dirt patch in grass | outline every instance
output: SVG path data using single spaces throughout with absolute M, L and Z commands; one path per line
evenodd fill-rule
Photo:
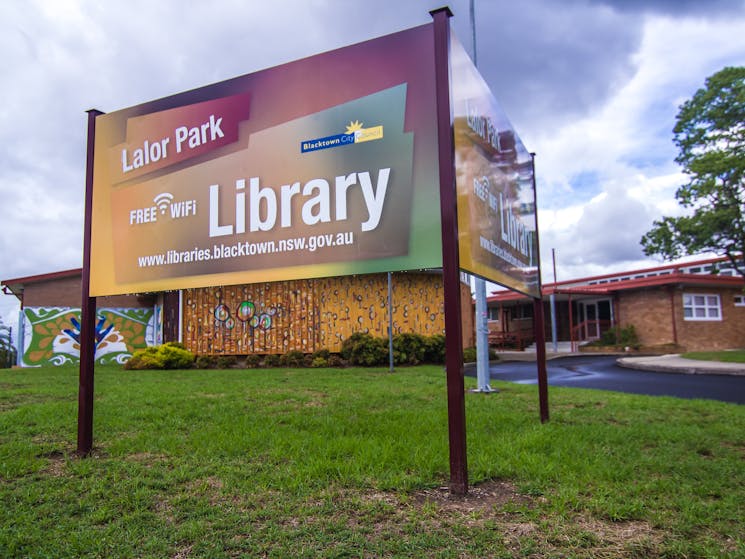
M 155 501 L 154 508 L 155 512 L 162 518 L 164 519 L 166 523 L 170 525 L 174 525 L 176 521 L 173 505 L 165 498 L 160 498 Z
M 735 452 L 739 454 L 741 459 L 745 460 L 745 445 L 734 442 L 725 442 L 721 443 L 722 447 L 731 449 L 735 451 Z
M 215 506 L 223 502 L 224 498 L 222 491 L 224 484 L 219 478 L 212 476 L 191 481 L 186 484 L 186 492 L 191 495 L 198 495 L 208 498 L 210 505 Z
M 2 400 L 0 400 L 0 412 L 4 412 L 13 410 L 23 406 L 30 405 L 43 404 L 61 401 L 68 399 L 66 397 L 24 392 L 18 393 L 4 394 Z M 13 387 L 0 390 L 3 392 L 6 390 L 16 390 L 18 386 Z
M 555 538 L 549 538 L 548 543 L 557 550 L 569 548 L 582 549 L 588 556 L 613 558 L 631 555 L 645 557 L 654 554 L 654 550 L 660 549 L 665 536 L 664 532 L 654 530 L 648 522 L 637 521 L 612 522 L 589 518 L 582 516 L 573 517 L 570 527 L 561 526 L 562 536 Z
M 191 556 L 191 553 L 194 546 L 191 544 L 181 548 L 173 555 L 173 559 L 185 559 Z
M 43 473 L 52 477 L 62 477 L 66 472 L 67 455 L 61 451 L 57 450 L 54 450 L 39 456 L 47 459 L 48 461 L 47 465 L 41 470 Z
M 138 452 L 127 455 L 127 459 L 138 463 L 143 463 L 148 466 L 152 466 L 158 463 L 169 461 L 170 459 L 167 455 L 163 454 L 147 452 Z
M 412 495 L 412 502 L 419 506 L 434 504 L 444 512 L 450 512 L 471 513 L 477 511 L 482 511 L 500 509 L 509 503 L 524 505 L 529 505 L 533 500 L 529 497 L 519 493 L 515 486 L 510 483 L 501 481 L 490 481 L 470 487 L 468 492 L 465 496 L 455 495 L 451 493 L 448 487 L 443 487 L 418 491 Z
M 514 512 L 514 505 L 531 508 L 548 500 L 544 497 L 534 497 L 520 493 L 512 483 L 501 481 L 491 481 L 468 488 L 468 494 L 464 496 L 452 495 L 447 487 L 418 491 L 412 494 L 409 507 L 422 511 L 429 510 L 429 521 L 444 527 L 463 523 L 473 528 L 492 530 L 501 537 L 503 545 L 517 555 L 529 557 L 542 557 L 572 550 L 574 557 L 599 558 L 611 558 L 631 556 L 653 556 L 660 548 L 665 536 L 663 532 L 654 530 L 648 522 L 611 522 L 578 515 L 569 518 L 544 515 L 534 520 L 528 520 L 523 513 Z

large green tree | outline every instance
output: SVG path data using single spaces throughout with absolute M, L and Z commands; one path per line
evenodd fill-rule
M 708 78 L 704 86 L 680 107 L 674 131 L 674 141 L 680 152 L 676 159 L 690 180 L 676 191 L 676 199 L 687 211 L 681 217 L 666 217 L 654 222 L 652 229 L 642 237 L 641 242 L 646 255 L 658 254 L 667 259 L 704 252 L 713 252 L 727 257 L 741 275 L 745 276 L 742 258 L 745 253 L 745 67 L 726 67 Z

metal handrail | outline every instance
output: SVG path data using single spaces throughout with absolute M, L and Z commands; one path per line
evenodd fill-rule
M 586 320 L 572 327 L 573 339 L 577 342 L 599 339 L 596 337 L 586 337 L 585 334 L 587 326 L 596 326 L 595 330 L 601 334 L 606 331 L 612 326 L 612 322 L 607 319 L 596 319 L 594 320 Z

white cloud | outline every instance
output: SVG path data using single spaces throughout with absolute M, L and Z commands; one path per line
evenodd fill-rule
M 673 161 L 676 153 L 671 131 L 679 104 L 703 85 L 705 78 L 726 65 L 741 65 L 745 54 L 745 10 L 735 2 L 606 1 L 568 0 L 559 8 L 550 0 L 527 0 L 521 3 L 476 1 L 480 69 L 529 149 L 537 152 L 539 211 L 544 266 L 550 263 L 551 248 L 557 248 L 562 276 L 587 275 L 650 262 L 640 256 L 638 239 L 653 219 L 679 211 L 673 194 L 684 178 Z M 230 0 L 207 2 L 174 1 L 6 0 L 0 4 L 0 74 L 4 77 L 0 100 L 0 209 L 3 235 L 0 244 L 0 280 L 81 266 L 86 109 L 114 110 L 431 21 L 427 11 L 443 4 L 437 0 L 413 1 L 387 0 L 281 0 L 261 3 Z M 465 45 L 470 45 L 467 1 L 455 0 L 453 25 Z M 15 320 L 15 298 L 0 296 L 0 317 Z M 612 224 L 617 233 L 609 237 L 603 223 Z
M 674 197 L 678 187 L 686 182 L 686 178 L 674 161 L 676 154 L 672 131 L 679 104 L 703 85 L 705 78 L 727 64 L 732 65 L 745 58 L 745 47 L 731 38 L 745 35 L 745 21 L 741 18 L 725 22 L 650 16 L 646 17 L 640 49 L 633 56 L 637 69 L 632 78 L 615 92 L 599 110 L 554 131 L 550 130 L 538 137 L 539 205 L 550 209 L 539 214 L 543 248 L 556 247 L 563 255 L 563 259 L 577 275 L 593 275 L 593 270 L 637 266 L 645 261 L 639 243 L 641 236 L 652 226 L 652 221 L 666 215 L 680 215 L 681 210 Z M 588 173 L 597 189 L 576 188 L 574 182 Z M 543 265 L 547 266 L 547 255 L 543 253 Z M 579 207 L 584 210 L 577 219 Z

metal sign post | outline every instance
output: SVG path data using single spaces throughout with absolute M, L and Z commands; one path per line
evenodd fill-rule
M 546 360 L 546 352 L 544 310 L 543 302 L 541 296 L 533 298 L 534 320 L 533 318 L 534 337 L 536 345 L 536 355 L 539 396 L 540 419 L 543 424 L 549 420 L 548 390 Z M 535 170 L 535 153 L 531 153 L 532 183 L 534 198 L 536 201 L 536 213 L 537 211 L 537 200 Z M 538 262 L 540 262 L 540 248 L 537 218 L 536 220 L 535 248 Z M 539 295 L 542 291 L 539 273 Z
M 389 270 L 387 274 L 388 302 L 388 324 L 389 346 L 389 371 L 394 372 L 393 337 L 393 314 L 392 291 L 392 274 Z
M 90 454 L 93 442 L 93 413 L 94 389 L 95 341 L 96 297 L 90 297 L 91 230 L 95 131 L 95 119 L 103 112 L 93 109 L 88 111 L 86 179 L 83 258 L 81 316 L 78 415 L 77 454 L 83 456 Z
M 430 12 L 434 21 L 435 69 L 437 108 L 437 123 L 442 237 L 444 302 L 446 341 L 446 361 L 450 462 L 450 492 L 456 495 L 466 495 L 468 488 L 466 446 L 464 379 L 462 359 L 462 333 L 460 299 L 460 284 L 455 176 L 454 165 L 453 119 L 450 101 L 449 66 L 450 33 L 449 19 L 454 14 L 446 7 Z

